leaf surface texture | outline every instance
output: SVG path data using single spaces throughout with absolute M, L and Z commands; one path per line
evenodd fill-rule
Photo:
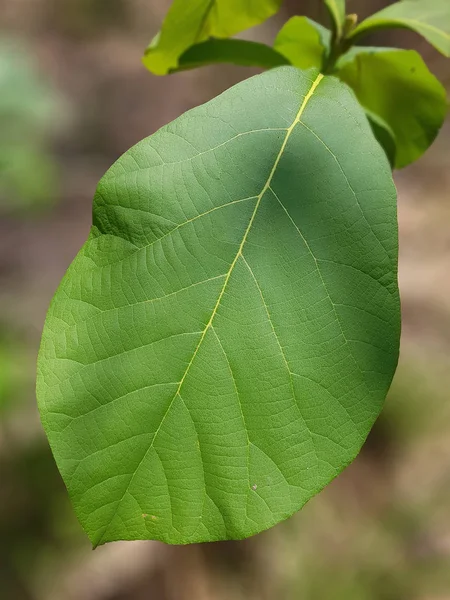
M 243 82 L 207 104 L 190 111 L 131 149 L 107 172 L 97 188 L 92 233 L 63 280 L 49 309 L 39 357 L 38 397 L 43 423 L 77 514 L 94 545 L 118 539 L 156 539 L 175 544 L 249 537 L 289 517 L 336 476 L 357 454 L 380 411 L 397 362 L 399 335 L 396 196 L 387 159 L 371 133 L 366 117 L 347 87 L 336 79 L 283 66 Z

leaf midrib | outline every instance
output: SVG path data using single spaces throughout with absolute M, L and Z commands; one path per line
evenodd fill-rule
M 181 398 L 180 393 L 186 378 L 202 344 L 208 331 L 212 325 L 216 314 L 235 266 L 239 258 L 242 254 L 243 249 L 259 208 L 262 199 L 271 186 L 271 183 L 290 137 L 297 124 L 298 124 L 309 102 L 324 76 L 319 73 L 305 96 L 297 113 L 290 127 L 287 129 L 286 134 L 268 177 L 260 193 L 257 197 L 257 201 L 237 252 L 226 275 L 224 283 L 210 317 L 204 329 L 197 345 L 181 379 L 177 389 L 167 408 L 155 433 L 152 441 L 149 447 L 133 472 L 126 488 L 121 498 L 117 503 L 116 508 L 113 514 L 104 529 L 99 539 L 94 545 L 95 548 L 102 543 L 104 539 L 109 527 L 117 513 L 119 507 L 130 487 L 137 472 L 152 448 L 160 430 L 177 396 Z

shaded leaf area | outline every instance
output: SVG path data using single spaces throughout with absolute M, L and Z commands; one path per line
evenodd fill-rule
M 234 35 L 239 32 L 261 23 L 277 12 L 283 0 L 191 0 L 174 0 L 167 14 L 161 30 L 149 46 L 143 59 L 144 64 L 149 70 L 158 75 L 163 75 L 179 67 L 179 58 L 189 48 L 210 38 L 226 38 Z
M 331 37 L 331 32 L 327 29 L 314 21 L 306 17 L 295 16 L 285 23 L 285 24 L 279 32 L 274 43 L 274 49 L 286 57 L 292 65 L 302 69 L 314 67 L 322 69 L 329 52 Z
M 48 313 L 39 359 L 38 398 L 43 423 L 78 516 L 94 545 L 118 539 L 157 539 L 176 544 L 248 537 L 290 516 L 340 472 L 357 454 L 381 408 L 396 365 L 399 339 L 396 197 L 388 163 L 370 131 L 365 115 L 345 85 L 316 73 L 284 66 L 241 83 L 202 107 L 192 110 L 127 152 L 107 173 L 97 188 L 92 233 L 62 282 Z
M 195 45 L 190 48 L 180 57 L 178 68 L 173 70 L 173 72 L 219 63 L 227 63 L 244 66 L 256 66 L 268 69 L 283 65 L 290 64 L 286 57 L 281 53 L 267 45 L 250 41 L 235 39 L 227 39 L 223 40 L 215 39 L 211 39 Z
M 391 5 L 376 13 L 364 21 L 355 29 L 350 37 L 354 39 L 377 30 L 389 28 L 405 28 L 417 32 L 445 56 L 450 57 L 450 2 L 446 0 L 402 0 Z
M 383 149 L 387 157 L 392 168 L 395 168 L 396 146 L 395 137 L 392 130 L 382 118 L 366 109 L 366 114 L 373 133 Z
M 382 144 L 386 149 L 386 142 L 391 146 L 386 136 L 392 132 L 395 142 L 395 168 L 402 168 L 418 159 L 429 147 L 436 137 L 445 119 L 448 108 L 445 89 L 429 70 L 420 55 L 414 51 L 380 48 L 371 48 L 355 47 L 338 63 L 338 76 L 353 89 L 360 103 L 370 114 L 375 115 L 385 123 Z M 388 157 L 392 152 L 392 146 L 388 153 Z M 377 130 L 381 136 L 381 131 L 378 126 Z M 386 134 L 386 124 L 389 129 Z

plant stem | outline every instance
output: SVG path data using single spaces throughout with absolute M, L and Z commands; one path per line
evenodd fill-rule
M 331 43 L 331 50 L 323 70 L 324 74 L 332 74 L 335 70 L 336 64 L 341 56 L 347 52 L 352 45 L 352 41 L 348 37 L 351 32 L 357 24 L 358 18 L 356 14 L 351 14 L 346 16 L 346 17 L 342 32 L 340 36 L 337 33 L 336 28 L 333 32 Z

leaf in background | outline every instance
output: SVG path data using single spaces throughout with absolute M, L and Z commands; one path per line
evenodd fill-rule
M 376 30 L 388 28 L 405 28 L 410 29 L 420 34 L 439 51 L 446 56 L 450 58 L 450 0 L 401 0 L 376 13 L 357 26 L 349 37 L 354 40 L 362 35 L 370 33 Z
M 345 0 L 324 0 L 331 17 L 338 39 L 342 35 L 345 22 L 346 14 L 346 4 Z
M 78 516 L 94 545 L 118 539 L 153 539 L 181 543 L 243 538 L 257 533 L 292 515 L 354 459 L 381 409 L 397 363 L 399 336 L 399 302 L 397 284 L 396 195 L 388 163 L 370 131 L 365 115 L 348 88 L 338 80 L 284 66 L 244 81 L 205 105 L 190 111 L 125 153 L 100 181 L 94 202 L 94 224 L 88 240 L 69 269 L 52 302 L 46 322 L 39 358 L 38 397 L 43 423 Z
M 49 145 L 49 133 L 56 130 L 63 122 L 67 107 L 61 96 L 41 74 L 30 50 L 19 40 L 12 38 L 3 38 L 0 45 L 0 213 L 26 214 L 49 204 L 57 197 L 58 180 L 56 162 L 50 151 Z
M 383 149 L 387 157 L 392 168 L 396 167 L 395 166 L 396 147 L 395 136 L 392 130 L 382 118 L 366 109 L 366 114 L 373 133 L 375 137 Z
M 378 48 L 360 48 L 356 47 L 343 57 L 338 65 L 338 77 L 350 86 L 365 109 L 378 116 L 388 125 L 395 137 L 396 149 L 395 168 L 402 168 L 418 159 L 433 142 L 445 119 L 447 108 L 446 92 L 442 85 L 431 73 L 418 53 L 414 51 Z
M 256 66 L 268 69 L 283 65 L 289 64 L 289 61 L 281 54 L 269 46 L 259 43 L 245 40 L 233 39 L 227 39 L 223 40 L 215 39 L 211 39 L 191 47 L 179 58 L 179 67 L 170 72 L 175 72 L 199 67 L 217 63 L 229 63 L 244 66 Z
M 14 213 L 18 212 L 29 213 L 49 206 L 55 199 L 55 195 L 58 188 L 58 179 L 57 168 L 55 159 L 44 151 L 43 144 L 31 144 L 27 146 L 18 142 L 7 147 L 0 146 L 0 170 L 1 176 L 0 199 L 0 212 Z
M 164 75 L 178 67 L 180 56 L 190 47 L 211 37 L 218 38 L 226 38 L 263 22 L 279 10 L 282 0 L 188 0 L 174 0 L 165 19 L 161 30 L 147 49 L 143 59 L 144 64 L 149 70 L 158 75 Z
M 282 28 L 275 39 L 274 46 L 275 50 L 285 56 L 293 66 L 304 69 L 314 67 L 321 69 L 329 51 L 331 36 L 331 32 L 321 25 L 306 17 L 294 16 Z

